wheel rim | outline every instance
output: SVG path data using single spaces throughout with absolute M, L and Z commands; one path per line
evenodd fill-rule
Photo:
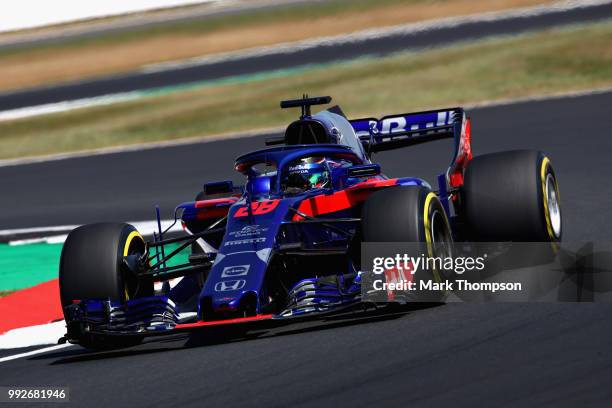
M 451 241 L 450 232 L 447 227 L 446 221 L 444 215 L 437 209 L 432 213 L 430 230 L 434 255 L 435 256 L 443 257 L 452 257 L 452 251 L 450 245 Z
M 136 231 L 132 231 L 128 236 L 124 245 L 123 256 L 134 255 L 140 255 L 142 251 L 146 246 L 141 234 Z M 133 276 L 124 272 L 123 276 L 125 301 L 129 300 L 138 292 L 139 286 L 138 280 L 133 278 Z
M 561 213 L 559 203 L 557 190 L 555 181 L 554 176 L 549 172 L 546 177 L 546 194 L 548 217 L 555 238 L 559 238 L 561 234 Z
M 432 243 L 432 257 L 441 258 L 443 263 L 446 258 L 452 258 L 453 254 L 452 245 L 452 238 L 445 214 L 436 208 L 431 214 L 430 231 L 430 235 Z M 434 271 L 434 276 L 438 281 L 447 280 L 452 277 L 450 273 L 443 268 L 440 270 Z

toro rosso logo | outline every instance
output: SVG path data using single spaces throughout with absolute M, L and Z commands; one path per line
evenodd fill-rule
M 268 200 L 259 202 L 255 202 L 251 203 L 251 210 L 254 215 L 261 215 L 269 213 L 275 210 L 278 205 L 280 200 L 276 199 L 277 200 Z M 238 218 L 239 217 L 244 217 L 249 215 L 249 211 L 246 205 L 241 207 L 234 213 L 234 217 Z
M 245 280 L 227 280 L 225 281 L 221 281 L 216 283 L 214 289 L 217 292 L 236 291 L 241 289 L 245 286 L 246 282 Z

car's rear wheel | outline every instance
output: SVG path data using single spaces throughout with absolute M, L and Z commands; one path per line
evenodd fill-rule
M 468 235 L 472 240 L 483 241 L 560 242 L 562 235 L 562 220 L 557 180 L 551 162 L 542 152 L 522 150 L 489 154 L 476 157 L 469 164 L 466 170 L 463 191 L 465 221 L 468 229 Z
M 364 242 L 382 242 L 411 243 L 408 255 L 416 257 L 423 255 L 434 258 L 438 257 L 442 258 L 451 257 L 453 253 L 453 236 L 446 213 L 438 197 L 428 188 L 421 186 L 409 186 L 386 189 L 375 193 L 365 201 L 362 211 L 362 233 Z M 420 280 L 432 280 L 437 283 L 449 278 L 444 271 L 434 268 L 421 268 L 411 277 L 416 284 Z M 414 291 L 415 300 L 442 300 L 444 292 L 433 292 L 421 293 Z
M 146 249 L 144 239 L 132 225 L 120 223 L 100 223 L 82 226 L 72 231 L 68 236 L 63 247 L 60 260 L 59 281 L 62 306 L 66 307 L 75 302 L 90 299 L 100 299 L 123 302 L 137 297 L 153 295 L 153 282 L 149 280 L 140 280 L 128 272 L 123 264 L 123 257 L 130 255 L 142 255 Z M 122 337 L 94 335 L 83 332 L 70 332 L 71 328 L 69 325 L 69 337 L 75 338 L 84 347 L 95 349 L 104 349 L 130 346 L 141 342 L 141 336 L 132 336 Z

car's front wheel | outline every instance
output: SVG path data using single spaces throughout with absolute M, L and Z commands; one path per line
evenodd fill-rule
M 60 296 L 63 307 L 88 299 L 97 299 L 123 302 L 136 297 L 154 295 L 153 282 L 149 280 L 139 280 L 128 271 L 123 263 L 124 257 L 130 255 L 143 255 L 146 248 L 144 239 L 132 225 L 120 223 L 100 223 L 81 226 L 70 233 L 65 242 L 61 253 L 59 274 Z M 71 333 L 69 328 L 69 335 L 84 347 L 95 349 L 105 349 L 130 346 L 141 342 L 140 336 L 123 336 L 119 337 L 95 335 L 84 332 Z

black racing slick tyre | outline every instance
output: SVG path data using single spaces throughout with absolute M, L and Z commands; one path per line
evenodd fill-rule
M 63 306 L 71 304 L 73 300 L 92 299 L 107 299 L 124 302 L 137 295 L 137 291 L 145 291 L 138 285 L 146 283 L 133 281 L 123 268 L 122 261 L 124 256 L 143 253 L 145 249 L 145 243 L 142 237 L 134 227 L 128 224 L 118 223 L 99 223 L 82 226 L 72 231 L 68 236 L 64 244 L 61 255 L 59 276 L 61 301 Z
M 449 223 L 439 198 L 429 189 L 421 186 L 409 186 L 386 189 L 375 193 L 364 203 L 362 214 L 362 228 L 365 242 L 424 242 L 431 243 L 436 237 L 448 240 L 452 240 Z
M 438 197 L 428 188 L 421 186 L 409 186 L 386 189 L 375 193 L 365 201 L 362 211 L 362 228 L 363 242 L 368 243 L 379 242 L 411 243 L 409 255 L 417 257 L 424 255 L 430 257 L 439 257 L 443 258 L 452 256 L 453 237 L 449 222 L 445 211 Z M 447 277 L 441 270 L 423 268 L 412 277 L 416 281 L 424 279 L 440 282 Z M 429 292 L 426 297 L 420 296 L 412 300 L 441 300 L 444 294 L 437 292 Z M 384 254 L 392 257 L 397 250 L 392 250 L 393 254 Z M 420 243 L 417 247 L 413 243 Z
M 466 170 L 463 190 L 464 212 L 466 224 L 470 238 L 476 241 L 556 242 L 560 241 L 562 236 L 562 222 L 557 181 L 551 162 L 541 151 L 518 150 L 489 154 L 476 157 L 470 162 Z
M 123 264 L 123 257 L 128 255 L 143 254 L 145 250 L 145 240 L 132 225 L 120 223 L 99 223 L 81 226 L 70 233 L 65 242 L 61 253 L 59 274 L 60 296 L 63 307 L 84 299 L 106 299 L 123 302 L 136 297 L 154 295 L 153 282 L 149 280 L 138 280 L 127 271 Z M 140 342 L 141 337 L 129 336 L 119 338 L 81 333 L 72 333 L 83 347 L 95 349 L 106 349 L 131 346 Z

